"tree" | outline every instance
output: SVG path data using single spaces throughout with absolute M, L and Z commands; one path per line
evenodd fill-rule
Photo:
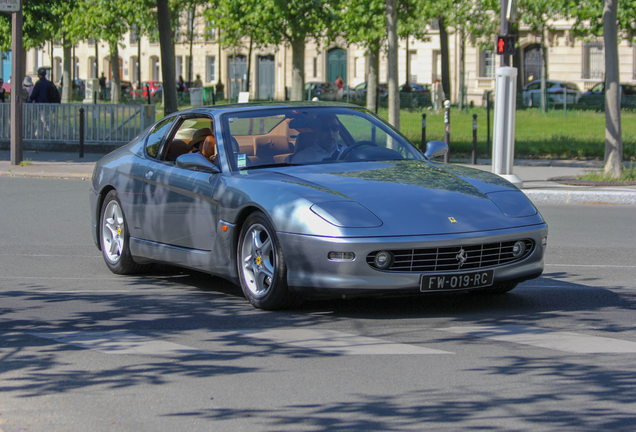
M 388 49 L 388 101 L 389 105 L 388 120 L 395 128 L 399 130 L 400 124 L 400 103 L 398 87 L 398 50 L 397 27 L 397 0 L 386 0 L 386 21 Z
M 547 104 L 546 97 L 546 81 L 548 73 L 545 38 L 546 32 L 554 29 L 553 22 L 554 17 L 564 13 L 564 4 L 551 0 L 519 0 L 518 5 L 519 15 L 523 23 L 528 26 L 531 30 L 540 34 L 541 78 L 541 110 L 545 113 Z
M 319 43 L 321 39 L 331 37 L 337 32 L 334 25 L 335 19 L 334 11 L 338 8 L 339 4 L 338 0 L 324 4 L 318 0 L 298 0 L 294 1 L 280 0 L 251 0 L 253 13 L 259 16 L 261 25 L 264 30 L 264 43 L 274 45 L 286 44 L 292 47 L 292 79 L 291 100 L 298 101 L 303 99 L 304 93 L 304 60 L 306 40 L 311 37 Z
M 605 164 L 604 171 L 607 176 L 614 178 L 619 177 L 623 169 L 623 149 L 620 106 L 621 102 L 620 94 L 618 46 L 619 38 L 632 41 L 636 32 L 636 23 L 633 19 L 633 0 L 586 0 L 582 1 L 574 0 L 566 0 L 566 6 L 568 14 L 576 19 L 573 29 L 576 35 L 582 37 L 603 36 L 605 56 L 605 107 L 606 123 Z
M 157 0 L 157 20 L 159 31 L 161 58 L 161 65 L 163 80 L 164 111 L 166 115 L 178 111 L 178 107 L 176 91 L 175 66 L 174 47 L 170 12 L 168 0 Z

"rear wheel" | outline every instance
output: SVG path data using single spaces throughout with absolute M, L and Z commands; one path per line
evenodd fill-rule
M 130 237 L 126 220 L 116 191 L 112 190 L 106 196 L 102 208 L 100 220 L 100 243 L 103 257 L 107 265 L 112 272 L 116 274 L 132 274 L 137 273 L 142 270 L 144 266 L 136 263 L 133 259 L 129 249 Z
M 302 302 L 302 298 L 296 294 L 289 291 L 287 284 L 287 271 L 284 256 L 273 227 L 262 212 L 255 212 L 248 217 L 241 229 L 237 251 L 237 263 L 240 283 L 244 294 L 253 306 L 261 309 L 272 310 L 288 308 L 298 305 Z

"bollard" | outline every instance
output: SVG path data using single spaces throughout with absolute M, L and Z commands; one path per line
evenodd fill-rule
M 215 105 L 216 101 L 215 103 L 215 93 L 217 92 L 213 91 L 212 94 L 212 105 Z
M 491 140 L 490 133 L 490 109 L 491 111 L 490 102 L 490 91 L 486 91 L 487 100 L 486 104 L 487 104 L 486 110 L 487 108 L 487 125 L 486 123 L 487 129 L 487 142 L 490 147 Z
M 79 111 L 79 158 L 83 158 L 84 156 L 84 108 L 80 108 Z
M 151 95 L 149 86 L 144 87 L 146 88 L 147 93 L 148 105 L 151 105 Z
M 422 152 L 424 152 L 426 148 L 426 113 L 422 113 L 422 127 L 421 144 L 421 148 Z
M 444 162 L 447 163 L 449 162 L 450 144 L 450 108 L 451 104 L 449 100 L 444 101 L 445 112 L 444 110 L 445 136 L 445 141 L 449 149 L 444 156 Z
M 472 160 L 472 164 L 475 165 L 477 164 L 477 114 L 473 114 L 473 141 Z

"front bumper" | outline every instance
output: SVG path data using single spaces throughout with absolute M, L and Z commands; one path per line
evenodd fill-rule
M 530 238 L 536 243 L 532 253 L 520 261 L 500 266 L 488 267 L 495 269 L 494 284 L 506 282 L 517 282 L 538 277 L 543 273 L 545 247 L 542 240 L 548 236 L 547 225 L 541 224 L 536 226 L 485 232 L 469 233 L 462 235 L 444 235 L 401 237 L 341 238 L 320 237 L 285 233 L 278 233 L 287 266 L 287 282 L 291 290 L 309 294 L 330 293 L 340 294 L 351 293 L 368 293 L 419 289 L 421 275 L 434 275 L 449 274 L 449 272 L 393 272 L 376 270 L 367 264 L 366 257 L 370 252 L 380 250 L 411 249 L 456 246 L 460 245 L 465 246 Z M 328 259 L 329 252 L 354 252 L 355 260 L 348 262 L 335 262 Z

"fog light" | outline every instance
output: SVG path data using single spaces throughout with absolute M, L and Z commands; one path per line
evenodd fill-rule
M 382 270 L 386 269 L 390 267 L 392 263 L 392 258 L 393 258 L 391 253 L 387 251 L 381 251 L 376 254 L 376 255 L 374 259 L 374 263 L 375 267 L 381 270 Z
M 544 248 L 547 244 L 547 237 L 544 237 L 542 240 L 542 246 L 544 246 Z
M 517 241 L 513 246 L 512 251 L 513 257 L 517 258 L 523 255 L 526 249 L 525 243 L 522 241 Z
M 328 257 L 329 260 L 332 261 L 341 262 L 354 261 L 356 255 L 352 252 L 329 252 Z

